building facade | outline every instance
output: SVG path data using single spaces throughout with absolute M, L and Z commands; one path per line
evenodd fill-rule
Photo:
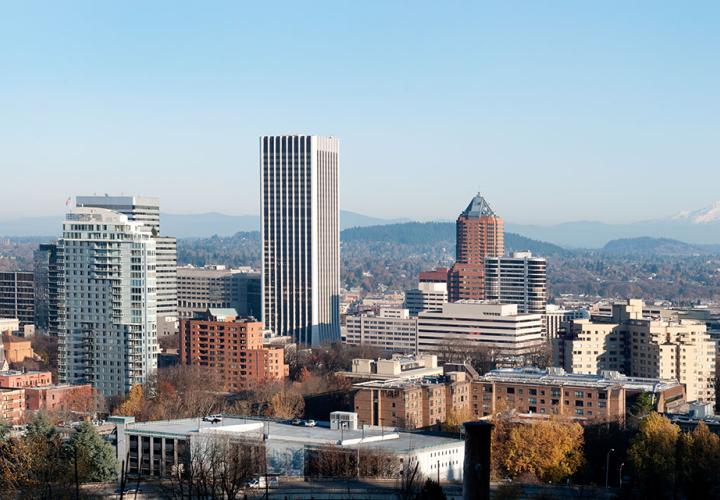
M 544 345 L 542 333 L 542 316 L 538 314 L 519 314 L 515 304 L 501 304 L 492 302 L 468 300 L 444 304 L 441 311 L 424 311 L 418 314 L 418 352 L 423 353 L 434 353 L 441 357 L 452 358 L 474 352 L 483 351 L 492 353 L 500 363 L 514 364 L 521 361 L 524 357 L 536 354 Z
M 59 381 L 68 384 L 91 384 L 105 396 L 125 395 L 134 384 L 143 384 L 156 368 L 156 356 L 158 351 L 156 323 L 156 241 L 150 229 L 141 222 L 128 220 L 126 215 L 101 208 L 81 208 L 70 211 L 63 225 L 63 235 L 58 244 L 58 257 L 60 263 L 58 349 Z
M 554 349 L 556 364 L 562 364 L 568 372 L 594 374 L 604 370 L 617 370 L 634 377 L 674 379 L 685 385 L 687 401 L 714 402 L 715 398 L 714 380 L 715 376 L 716 345 L 708 333 L 705 323 L 689 320 L 658 319 L 644 316 L 642 300 L 632 300 L 613 304 L 611 317 L 595 317 L 591 320 L 575 320 L 566 336 L 555 341 L 563 347 Z
M 581 421 L 625 421 L 628 399 L 642 393 L 653 393 L 656 410 L 660 412 L 684 405 L 685 393 L 683 385 L 674 380 L 667 380 L 627 377 L 617 372 L 606 371 L 598 375 L 569 374 L 560 368 L 541 370 L 536 368 L 494 369 L 472 382 L 472 413 L 475 418 L 491 416 L 501 411 L 510 412 L 531 417 L 562 416 Z
M 544 258 L 533 257 L 531 252 L 515 252 L 510 256 L 486 257 L 485 262 L 485 286 L 484 291 L 486 300 L 495 300 L 502 303 L 517 304 L 519 313 L 545 314 L 547 302 L 547 285 L 546 262 Z
M 580 309 L 566 309 L 554 304 L 547 304 L 545 312 L 543 316 L 545 336 L 550 341 L 557 338 L 561 329 L 570 324 L 573 320 L 585 318 L 589 314 L 585 311 Z
M 19 320 L 21 326 L 34 324 L 35 318 L 34 277 L 33 272 L 19 271 L 9 271 L 7 272 L 0 272 L 0 318 L 15 318 Z
M 58 267 L 58 260 L 57 243 L 50 244 L 40 244 L 38 249 L 34 251 L 33 259 L 35 313 L 35 325 L 39 330 L 53 335 L 57 334 Z
M 176 238 L 168 236 L 161 236 L 160 215 L 160 198 L 139 196 L 106 196 L 76 196 L 76 207 L 102 208 L 126 215 L 130 221 L 136 221 L 141 223 L 151 231 L 153 237 L 156 241 L 156 279 L 157 329 L 159 337 L 176 333 L 178 317 L 177 309 L 178 304 L 176 276 L 177 262 Z
M 19 424 L 23 419 L 26 410 L 25 395 L 25 389 L 12 389 L 0 388 L 0 421 L 4 421 L 13 424 Z
M 467 208 L 461 213 L 456 222 L 456 262 L 448 273 L 448 285 L 449 301 L 454 302 L 460 300 L 481 300 L 485 299 L 484 290 L 485 257 L 498 257 L 504 255 L 504 224 L 503 219 L 496 215 L 484 198 L 478 193 L 471 201 Z
M 265 326 L 279 336 L 292 336 L 299 344 L 312 345 L 340 339 L 339 305 L 340 300 L 339 219 L 339 148 L 337 139 L 330 137 L 293 135 L 289 136 L 266 136 L 260 138 L 262 263 L 263 289 L 262 315 Z
M 447 282 L 424 281 L 420 281 L 417 289 L 410 289 L 405 292 L 405 308 L 407 308 L 412 316 L 417 316 L 418 313 L 425 310 L 437 310 L 441 309 L 443 304 L 448 302 Z
M 226 391 L 239 392 L 259 385 L 265 382 L 282 381 L 289 375 L 289 366 L 285 364 L 283 346 L 263 345 L 263 326 L 261 322 L 243 320 L 237 317 L 237 312 L 232 309 L 209 309 L 206 314 L 191 320 L 181 320 L 180 349 L 181 363 L 211 369 L 220 377 Z
M 178 311 L 180 319 L 191 319 L 197 314 L 201 314 L 212 308 L 231 308 L 236 310 L 240 317 L 253 317 L 261 321 L 261 275 L 249 268 L 232 269 L 221 265 L 200 267 L 185 266 L 177 268 Z
M 350 345 L 359 345 L 376 347 L 388 351 L 408 353 L 417 353 L 417 317 L 411 317 L 407 309 L 393 309 L 381 308 L 378 314 L 369 313 L 347 316 L 345 329 L 344 342 Z

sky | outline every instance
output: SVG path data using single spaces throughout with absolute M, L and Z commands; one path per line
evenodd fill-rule
M 587 2 L 535 1 L 462 2 L 356 1 L 311 2 L 53 1 L 0 2 L 0 220 L 64 213 L 66 199 L 77 194 L 136 194 L 160 197 L 164 213 L 259 214 L 258 136 L 269 134 L 302 133 L 337 136 L 341 146 L 341 208 L 381 218 L 454 219 L 478 190 L 484 194 L 497 213 L 514 223 L 548 224 L 574 220 L 630 221 L 656 218 L 706 206 L 720 198 L 720 29 L 720 2 L 620 1 Z

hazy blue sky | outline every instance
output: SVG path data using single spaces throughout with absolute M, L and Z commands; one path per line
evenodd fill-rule
M 614 221 L 659 217 L 720 200 L 720 5 L 716 2 L 433 2 L 164 2 L 33 1 L 0 2 L 0 218 L 63 213 L 66 197 L 82 193 L 131 193 L 161 196 L 164 211 L 179 213 L 214 211 L 236 214 L 258 213 L 258 135 L 280 133 L 335 134 L 341 141 L 341 194 L 343 208 L 381 217 L 454 218 L 478 189 L 507 220 L 520 223 L 544 223 L 583 219 Z

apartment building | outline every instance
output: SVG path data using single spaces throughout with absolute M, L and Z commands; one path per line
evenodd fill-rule
M 668 379 L 675 379 L 685 385 L 687 401 L 715 402 L 714 380 L 715 373 L 716 345 L 708 333 L 705 323 L 689 320 L 660 319 L 644 316 L 642 300 L 632 300 L 614 304 L 611 316 L 604 318 L 596 315 L 592 320 L 575 320 L 570 330 L 565 337 L 558 339 L 554 351 L 556 364 L 562 364 L 566 370 L 575 373 L 595 374 L 603 370 L 618 370 L 631 376 Z
M 0 388 L 24 388 L 51 385 L 52 383 L 52 377 L 51 372 L 41 371 L 29 371 L 7 370 L 0 372 Z
M 268 381 L 282 381 L 289 375 L 289 368 L 284 359 L 284 350 L 282 346 L 270 345 L 263 345 L 263 326 L 261 322 L 240 319 L 234 309 L 209 309 L 206 313 L 190 320 L 180 320 L 180 356 L 182 364 L 205 367 L 214 371 L 221 379 L 226 391 L 238 392 Z
M 551 368 L 547 370 L 527 368 L 494 369 L 472 382 L 472 414 L 477 418 L 493 415 L 502 411 L 511 411 L 517 414 L 532 417 L 563 416 L 582 421 L 608 420 L 623 421 L 627 412 L 628 400 L 644 392 L 653 394 L 657 411 L 662 412 L 685 404 L 685 391 L 683 385 L 674 380 L 667 380 L 625 376 L 617 372 L 605 371 L 598 375 L 590 374 L 573 374 L 565 372 L 562 368 Z
M 126 215 L 102 208 L 78 207 L 68 213 L 64 222 L 62 238 L 58 242 L 58 348 L 59 382 L 66 384 L 79 384 L 90 383 L 106 396 L 125 395 L 133 385 L 144 383 L 157 367 L 156 242 L 151 228 L 140 221 L 130 220 Z
M 60 384 L 55 385 L 45 385 L 25 388 L 25 395 L 26 409 L 30 411 L 70 411 L 89 412 L 94 410 L 93 401 L 93 387 L 89 384 L 76 385 Z
M 546 259 L 537 257 L 533 257 L 531 252 L 515 252 L 508 256 L 490 256 L 485 258 L 485 275 L 484 296 L 485 300 L 494 300 L 502 303 L 517 304 L 519 313 L 545 314 L 547 302 L 547 288 Z
M 212 308 L 231 308 L 236 310 L 240 316 L 247 317 L 252 316 L 261 321 L 261 279 L 260 274 L 247 267 L 235 269 L 220 265 L 212 265 L 203 267 L 185 266 L 177 268 L 178 311 L 180 319 L 191 319 L 197 314 L 201 314 Z
M 451 372 L 444 376 L 428 376 L 414 379 L 402 378 L 371 381 L 355 384 L 354 408 L 358 416 L 358 425 L 389 426 L 410 429 L 422 428 L 446 422 L 448 415 L 454 412 L 464 414 L 470 407 L 470 382 L 466 380 L 464 372 Z
M 570 324 L 573 320 L 586 318 L 590 315 L 585 311 L 580 309 L 566 309 L 554 304 L 547 304 L 543 317 L 545 336 L 550 341 L 558 337 L 560 330 L 565 326 Z
M 542 316 L 538 314 L 519 314 L 516 305 L 482 301 L 464 300 L 453 303 L 445 303 L 440 311 L 424 311 L 418 314 L 418 353 L 434 353 L 441 357 L 453 354 L 485 351 L 494 353 L 501 363 L 513 364 L 520 361 L 523 357 L 537 353 L 544 345 L 542 330 Z
M 369 313 L 347 316 L 346 321 L 344 340 L 345 344 L 376 347 L 387 351 L 407 353 L 417 353 L 417 317 L 411 317 L 408 309 L 381 308 L 377 314 Z
M 25 395 L 25 389 L 18 389 L 0 388 L 0 421 L 4 421 L 14 425 L 22 422 L 26 410 Z
M 19 320 L 21 326 L 34 324 L 35 319 L 34 278 L 33 272 L 17 271 L 8 271 L 6 272 L 0 272 L 0 318 L 14 318 Z

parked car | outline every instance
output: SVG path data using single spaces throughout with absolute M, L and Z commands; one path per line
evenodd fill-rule
M 296 418 L 291 421 L 291 423 L 292 425 L 299 426 L 304 424 L 304 422 L 302 419 Z
M 202 418 L 202 420 L 206 422 L 215 423 L 222 422 L 223 418 L 223 416 L 219 414 L 215 414 L 213 415 L 209 415 Z
M 317 425 L 315 420 L 311 419 L 304 421 L 304 425 L 307 427 L 314 427 Z

